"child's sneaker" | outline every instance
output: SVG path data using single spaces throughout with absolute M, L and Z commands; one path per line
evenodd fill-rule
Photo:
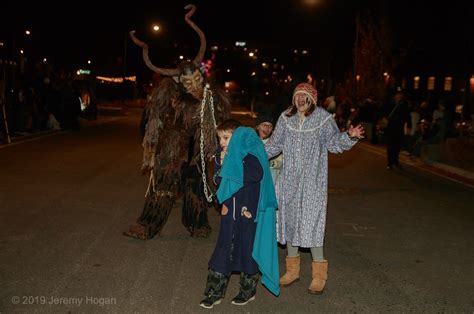
M 240 293 L 235 297 L 234 298 L 231 303 L 235 305 L 244 305 L 251 301 L 255 300 L 255 295 L 250 296 L 246 296 L 246 294 L 242 292 L 238 292 Z
M 214 305 L 220 304 L 222 299 L 220 296 L 210 295 L 201 301 L 199 305 L 204 308 L 208 309 L 212 309 Z

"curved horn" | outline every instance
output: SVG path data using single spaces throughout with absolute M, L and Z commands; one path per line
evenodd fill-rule
M 139 46 L 143 49 L 142 55 L 146 65 L 149 68 L 153 71 L 160 74 L 167 76 L 176 76 L 180 73 L 179 72 L 177 68 L 171 69 L 163 68 L 159 68 L 153 65 L 149 57 L 148 52 L 149 49 L 147 44 L 139 40 L 134 34 L 135 34 L 135 30 L 131 30 L 133 31 L 130 31 L 130 36 L 133 42 Z
M 200 48 L 198 53 L 196 57 L 194 58 L 193 63 L 198 67 L 203 58 L 205 53 L 206 47 L 206 39 L 204 34 L 200 28 L 192 21 L 191 22 L 190 18 L 194 13 L 196 10 L 196 6 L 191 4 L 190 4 L 186 6 L 185 5 L 185 9 L 190 9 L 190 10 L 185 16 L 185 21 L 196 31 L 199 36 L 200 40 Z

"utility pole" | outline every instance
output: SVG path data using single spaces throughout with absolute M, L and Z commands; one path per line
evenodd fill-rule
M 123 50 L 123 76 L 124 80 L 126 76 L 126 68 L 127 50 L 127 44 L 128 32 L 125 31 L 124 35 Z
M 7 78 L 8 80 L 7 73 L 7 69 L 8 65 L 11 61 L 10 55 L 6 52 L 5 45 L 9 46 L 7 42 L 1 42 L 1 53 L 2 51 L 1 57 L 3 61 L 1 67 L 2 71 L 0 79 L 0 104 L 2 111 L 2 125 L 0 126 L 0 130 L 3 134 L 3 141 L 10 145 L 11 139 L 9 132 L 8 124 L 8 120 L 6 112 L 6 100 Z
M 354 52 L 354 58 L 353 75 L 352 80 L 353 78 L 353 92 L 352 99 L 354 105 L 356 103 L 357 87 L 358 82 L 357 77 L 357 70 L 358 52 L 359 38 L 360 18 L 360 12 L 361 11 L 357 10 L 356 19 L 355 17 L 356 29 L 355 37 Z
M 0 99 L 0 104 L 2 108 L 3 125 L 2 127 L 3 131 L 4 141 L 9 144 L 11 143 L 11 139 L 10 137 L 6 112 L 5 106 L 6 104 L 6 74 L 6 65 L 3 65 L 3 77 L 0 84 L 1 84 L 0 88 L 1 92 Z
M 122 101 L 125 101 L 127 94 L 126 75 L 127 67 L 127 44 L 128 32 L 126 31 L 124 32 L 123 51 L 123 73 L 122 90 L 123 94 Z

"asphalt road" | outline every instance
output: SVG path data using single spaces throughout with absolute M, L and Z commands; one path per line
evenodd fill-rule
M 180 201 L 175 207 L 161 237 L 146 242 L 125 237 L 121 234 L 140 214 L 148 179 L 140 174 L 141 152 L 139 129 L 139 113 L 132 111 L 129 115 L 89 125 L 78 132 L 64 132 L 0 148 L 0 313 L 109 313 L 158 313 L 209 312 L 198 306 L 205 286 L 208 261 L 218 234 L 219 222 L 217 212 L 209 213 L 213 232 L 209 239 L 192 239 L 180 223 Z M 359 145 L 344 154 L 331 156 L 329 175 L 330 188 L 325 256 L 329 262 L 329 278 L 325 293 L 319 297 L 305 292 L 310 282 L 310 252 L 303 251 L 301 281 L 288 288 L 283 288 L 280 297 L 274 297 L 259 283 L 256 300 L 243 307 L 231 305 L 230 300 L 238 291 L 238 275 L 232 276 L 225 300 L 210 312 L 295 313 L 315 312 L 324 313 L 359 312 L 472 313 L 474 309 L 474 253 L 472 247 L 474 216 L 474 194 L 472 189 L 409 167 L 402 172 L 386 172 L 384 158 Z M 280 271 L 284 271 L 285 249 L 279 249 Z

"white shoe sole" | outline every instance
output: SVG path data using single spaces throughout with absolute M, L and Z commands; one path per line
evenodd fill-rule
M 234 301 L 230 302 L 235 305 L 245 305 L 249 302 L 255 300 L 255 296 L 252 297 L 244 303 L 235 303 Z
M 206 305 L 201 303 L 199 305 L 204 308 L 208 309 L 212 309 L 214 305 L 217 305 L 221 303 L 221 300 L 220 299 L 218 300 L 211 305 L 209 306 Z

